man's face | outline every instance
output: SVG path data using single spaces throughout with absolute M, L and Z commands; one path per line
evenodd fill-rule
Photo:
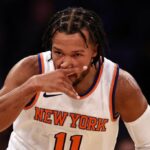
M 85 36 L 87 41 L 87 45 L 80 33 L 70 34 L 68 34 L 60 32 L 56 32 L 56 33 L 53 38 L 52 43 L 52 58 L 54 63 L 55 69 L 59 69 L 74 68 L 74 67 L 79 68 L 82 70 L 83 67 L 84 66 L 88 66 L 88 70 L 87 71 L 83 73 L 82 71 L 79 73 L 69 76 L 69 79 L 73 82 L 71 83 L 75 84 L 81 81 L 84 77 L 90 70 L 92 58 L 96 56 L 97 52 L 97 46 L 91 42 L 89 40 L 89 36 L 88 31 L 84 29 L 82 31 Z

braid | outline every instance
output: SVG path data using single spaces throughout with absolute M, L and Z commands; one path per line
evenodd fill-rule
M 92 11 L 87 10 L 82 8 L 83 7 L 76 8 L 72 8 L 70 7 L 68 8 L 58 12 L 52 17 L 48 23 L 48 26 L 44 34 L 42 39 L 43 43 L 42 45 L 44 49 L 48 50 L 49 48 L 51 51 L 52 43 L 52 39 L 54 35 L 57 31 L 62 32 L 64 32 L 68 34 L 80 33 L 86 44 L 87 45 L 86 37 L 85 36 L 82 32 L 81 30 L 84 28 L 86 28 L 88 30 L 90 39 L 95 43 L 98 44 L 97 56 L 94 58 L 93 63 L 96 64 L 98 60 L 99 61 L 101 55 L 102 57 L 102 64 L 104 60 L 104 50 L 108 48 L 108 46 L 104 31 L 103 26 L 101 20 L 97 14 Z

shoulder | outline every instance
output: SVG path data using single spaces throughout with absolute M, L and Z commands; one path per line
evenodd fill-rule
M 131 90 L 133 90 L 137 92 L 141 91 L 139 86 L 134 78 L 131 74 L 124 70 L 120 69 L 119 71 L 118 82 L 117 86 L 120 94 L 121 91 L 122 94 L 126 94 L 124 93 L 128 94 L 132 94 Z
M 138 84 L 132 75 L 126 71 L 120 69 L 118 79 L 116 90 L 116 100 L 115 107 L 117 112 L 119 112 L 123 120 L 128 122 L 129 121 L 133 121 L 137 119 L 145 110 L 147 106 L 147 101 L 142 92 Z
M 12 71 L 14 69 L 19 69 L 26 70 L 30 69 L 28 70 L 32 69 L 33 70 L 38 68 L 38 55 L 31 55 L 22 59 L 16 64 L 14 66 L 11 70 Z
M 31 75 L 38 74 L 39 72 L 38 56 L 39 55 L 32 55 L 24 58 L 14 65 L 14 66 L 10 71 L 8 75 L 8 77 L 12 75 L 14 75 L 18 74 L 18 77 Z
M 4 84 L 0 92 L 4 93 L 10 91 L 12 89 L 17 87 L 22 84 L 27 80 L 34 75 L 39 74 L 40 70 L 39 72 L 38 56 L 39 55 L 32 55 L 27 57 L 26 57 L 21 60 L 12 67 L 12 68 L 9 72 L 4 82 Z

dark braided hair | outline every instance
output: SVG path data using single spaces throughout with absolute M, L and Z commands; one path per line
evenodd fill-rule
M 73 8 L 75 7 L 70 7 L 68 8 L 63 10 L 56 13 L 50 20 L 48 24 L 48 27 L 45 32 L 42 39 L 43 43 L 42 45 L 45 50 L 51 50 L 52 46 L 52 39 L 54 35 L 57 31 L 67 33 L 65 34 L 69 34 L 80 33 L 85 42 L 87 46 L 87 40 L 85 36 L 81 30 L 84 28 L 89 32 L 89 37 L 92 42 L 98 44 L 97 56 L 93 59 L 93 64 L 96 64 L 98 60 L 99 61 L 101 55 L 102 57 L 102 64 L 104 60 L 104 50 L 109 47 L 108 46 L 103 27 L 101 20 L 98 15 L 94 12 L 89 10 L 87 10 L 81 7 Z

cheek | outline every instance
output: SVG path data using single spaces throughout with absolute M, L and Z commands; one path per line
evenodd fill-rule
M 58 69 L 62 61 L 63 60 L 59 58 L 54 55 L 52 55 L 52 59 L 56 70 L 57 69 Z
M 62 64 L 62 61 L 59 59 L 53 59 L 54 65 L 56 69 L 59 69 L 61 64 Z

